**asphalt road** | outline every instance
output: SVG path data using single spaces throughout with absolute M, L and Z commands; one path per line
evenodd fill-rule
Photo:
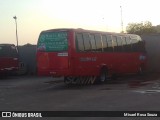
M 144 76 L 136 76 L 136 75 L 121 77 L 116 80 L 112 80 L 104 84 L 94 85 L 84 85 L 66 86 L 63 82 L 63 78 L 59 78 L 55 79 L 50 77 L 23 76 L 12 76 L 0 79 L 0 111 L 160 111 L 160 74 L 148 74 Z

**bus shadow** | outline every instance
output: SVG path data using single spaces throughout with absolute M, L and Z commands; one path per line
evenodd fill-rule
M 10 80 L 15 80 L 20 78 L 20 76 L 14 75 L 0 75 L 0 81 L 1 81 L 5 80 L 3 81 Z
M 158 74 L 148 74 L 143 76 L 135 75 L 130 75 L 118 77 L 118 78 L 113 80 L 113 79 L 110 80 L 104 83 L 100 84 L 78 84 L 66 85 L 63 80 L 51 81 L 45 82 L 45 84 L 47 84 L 52 85 L 48 88 L 51 90 L 96 90 L 98 89 L 103 90 L 101 89 L 106 90 L 119 89 L 136 88 L 149 85 L 149 84 L 153 84 L 154 83 L 158 80 L 160 80 L 160 75 Z M 123 85 L 127 86 L 127 88 L 123 86 Z
M 150 74 L 151 73 L 140 76 L 142 75 L 132 75 L 122 76 L 120 77 L 115 80 L 111 80 L 106 82 L 105 84 L 111 84 L 109 85 L 113 84 L 111 85 L 122 84 L 127 84 L 129 88 L 135 88 L 150 85 L 148 84 L 152 84 L 154 83 L 158 80 L 160 80 L 160 75 L 158 73 L 154 73 Z

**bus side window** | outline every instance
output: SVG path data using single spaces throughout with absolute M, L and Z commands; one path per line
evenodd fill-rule
M 138 50 L 138 43 L 137 39 L 131 39 L 132 45 L 132 50 L 133 52 L 137 52 Z
M 85 51 L 91 51 L 91 48 L 90 37 L 88 33 L 83 33 L 84 45 Z
M 121 36 L 117 36 L 117 38 L 118 50 L 120 53 L 122 50 L 122 37 Z
M 107 35 L 107 40 L 108 46 L 107 51 L 109 52 L 113 52 L 112 40 L 111 35 Z
M 124 52 L 128 50 L 127 49 L 126 37 L 122 37 L 122 41 L 123 49 Z
M 82 34 L 78 33 L 76 35 L 76 46 L 78 51 L 84 51 L 84 45 L 83 38 Z
M 97 50 L 98 51 L 102 52 L 102 43 L 100 34 L 95 34 L 95 38 L 96 42 Z
M 112 36 L 112 40 L 113 44 L 114 52 L 117 52 L 118 50 L 117 40 L 117 36 Z
M 140 36 L 137 36 L 138 43 L 137 44 L 137 51 L 140 52 L 146 52 L 145 47 L 145 41 L 142 40 Z
M 126 44 L 127 42 L 126 48 L 126 52 L 131 52 L 132 51 L 131 44 L 131 40 L 129 36 L 127 36 L 126 39 Z
M 103 48 L 104 52 L 108 51 L 107 50 L 107 45 L 108 47 L 107 43 L 107 40 L 106 35 L 102 35 Z
M 137 46 L 137 51 L 140 52 L 146 52 L 145 47 L 145 42 L 143 41 L 138 41 Z
M 92 49 L 92 51 L 96 51 L 97 48 L 96 47 L 95 37 L 92 33 L 90 36 L 90 40 Z

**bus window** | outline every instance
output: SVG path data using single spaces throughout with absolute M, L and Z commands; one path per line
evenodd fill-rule
M 120 53 L 122 50 L 122 38 L 119 36 L 117 36 L 117 38 L 118 50 Z
M 145 45 L 145 41 L 142 40 L 140 36 L 137 36 L 138 44 L 141 44 L 137 46 L 139 47 L 138 48 L 140 52 L 146 52 Z
M 144 42 L 143 43 L 140 37 L 136 35 L 137 36 L 131 36 L 132 44 L 132 48 L 133 52 L 144 52 L 145 51 L 145 47 Z
M 137 46 L 137 51 L 140 52 L 146 52 L 145 47 L 145 42 L 143 41 L 138 41 Z
M 88 33 L 83 33 L 84 45 L 85 51 L 90 51 L 91 50 L 90 37 Z
M 77 50 L 80 51 L 84 51 L 84 47 L 83 38 L 82 34 L 78 34 L 80 33 L 76 34 L 76 42 Z
M 97 51 L 102 51 L 102 43 L 100 34 L 95 34 L 96 45 L 97 47 Z
M 112 40 L 111 35 L 107 35 L 107 40 L 108 46 L 107 51 L 109 52 L 113 52 Z
M 127 42 L 126 47 L 126 52 L 131 52 L 132 48 L 131 50 L 131 40 L 129 36 L 127 36 L 126 39 L 126 44 Z
M 103 48 L 103 49 L 106 53 L 107 49 L 107 40 L 106 35 L 102 35 Z
M 117 37 L 116 36 L 112 36 L 113 46 L 115 52 L 119 51 L 118 50 L 117 39 Z
M 122 39 L 123 51 L 127 51 L 126 47 L 127 45 L 126 41 L 126 37 L 122 37 Z
M 95 38 L 93 34 L 91 34 L 90 37 L 91 39 L 90 40 L 92 48 L 92 51 L 96 51 L 96 45 Z
M 132 47 L 132 51 L 135 52 L 139 51 L 138 50 L 138 42 L 136 38 L 131 38 Z
M 49 52 L 65 51 L 69 50 L 68 49 L 68 32 L 64 31 L 59 31 L 61 32 L 42 32 L 39 37 L 37 48 L 38 51 Z

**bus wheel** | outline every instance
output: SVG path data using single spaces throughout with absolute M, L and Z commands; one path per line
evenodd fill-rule
M 65 77 L 64 79 L 64 83 L 68 85 L 70 85 L 74 82 L 75 78 L 76 77 L 68 76 L 70 77 Z
M 108 76 L 108 72 L 107 69 L 102 69 L 100 75 L 98 79 L 100 79 L 98 81 L 100 82 L 98 83 L 103 83 L 107 80 Z

